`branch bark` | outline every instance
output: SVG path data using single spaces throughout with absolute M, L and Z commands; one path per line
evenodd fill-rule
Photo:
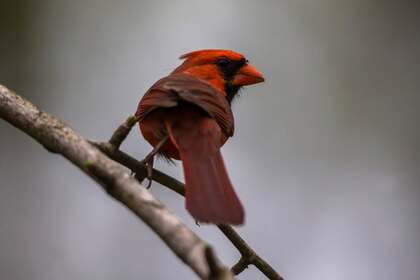
M 28 101 L 0 85 L 0 117 L 32 137 L 50 151 L 62 155 L 101 185 L 106 192 L 126 206 L 152 229 L 183 262 L 187 265 L 202 279 L 233 279 L 232 274 L 222 265 L 208 245 L 204 242 L 187 227 L 160 202 L 156 199 L 134 178 L 120 165 L 110 159 L 102 152 L 83 138 L 68 126 L 53 116 L 41 111 Z M 114 144 L 118 147 L 122 143 L 115 140 Z M 118 139 L 124 139 L 126 135 L 124 136 Z
M 240 259 L 230 270 L 236 275 L 237 275 L 244 271 L 251 264 L 261 271 L 268 279 L 275 280 L 283 280 L 283 278 L 275 271 L 273 267 L 257 254 L 234 229 L 234 228 L 228 225 L 218 225 L 218 227 L 237 249 L 241 255 Z M 146 174 L 146 166 L 139 161 L 127 154 L 121 151 L 119 148 L 121 144 L 125 139 L 134 125 L 135 125 L 135 117 L 130 117 L 116 129 L 111 138 L 114 141 L 104 142 L 90 142 L 111 158 L 130 169 L 133 172 L 137 174 L 136 178 L 144 178 Z M 183 196 L 185 196 L 185 188 L 184 184 L 172 177 L 156 169 L 153 169 L 152 179 L 162 185 Z M 113 143 L 118 143 L 116 147 Z

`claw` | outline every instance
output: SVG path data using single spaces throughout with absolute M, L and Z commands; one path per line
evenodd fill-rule
M 150 189 L 152 184 L 152 179 L 151 178 L 147 178 L 148 180 L 148 184 L 146 185 L 146 189 Z
M 154 157 L 159 151 L 161 147 L 165 144 L 168 138 L 168 136 L 165 136 L 152 150 L 141 162 L 141 163 L 145 165 L 147 170 L 147 174 L 146 178 L 148 179 L 148 183 L 146 187 L 148 189 L 150 189 L 152 182 L 153 171 Z

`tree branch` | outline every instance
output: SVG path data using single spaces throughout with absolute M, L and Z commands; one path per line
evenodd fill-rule
M 132 127 L 137 123 L 138 119 L 134 116 L 130 116 L 126 121 L 117 128 L 111 137 L 109 141 L 109 143 L 113 145 L 116 149 L 120 149 L 120 146 L 127 136 L 131 130 Z
M 218 225 L 219 228 L 223 233 L 239 251 L 241 255 L 240 259 L 231 269 L 236 276 L 246 269 L 251 264 L 258 268 L 268 279 L 277 280 L 284 280 L 269 264 L 256 253 L 232 227 L 228 225 Z M 115 147 L 111 142 L 91 142 L 111 158 L 130 169 L 133 172 L 139 175 L 138 178 L 144 178 L 147 171 L 145 166 L 139 161 Z M 185 195 L 185 185 L 172 177 L 156 169 L 153 169 L 152 179 L 157 182 L 166 187 L 183 196 Z M 124 135 L 118 139 L 120 145 L 129 133 L 134 124 L 127 125 L 128 121 L 133 119 L 135 117 L 129 117 L 126 122 L 119 126 L 111 138 L 112 139 L 116 135 Z
M 202 279 L 232 279 L 233 277 L 212 252 L 209 258 L 209 247 L 161 203 L 157 200 L 143 187 L 120 165 L 111 160 L 99 150 L 88 142 L 68 126 L 59 120 L 41 111 L 28 101 L 0 85 L 0 117 L 32 137 L 50 151 L 62 155 L 101 185 L 106 192 L 130 209 L 133 213 L 147 224 L 167 245 L 174 253 Z M 112 141 L 118 148 L 126 135 L 113 137 Z M 122 134 L 129 130 L 123 129 Z

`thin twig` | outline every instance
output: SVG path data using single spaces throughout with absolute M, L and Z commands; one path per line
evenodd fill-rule
M 227 225 L 218 225 L 219 228 L 223 233 L 239 251 L 241 255 L 240 260 L 231 269 L 234 274 L 237 275 L 246 269 L 251 264 L 258 268 L 267 278 L 274 280 L 284 280 L 266 261 L 259 256 L 231 226 Z M 144 178 L 143 174 L 146 174 L 146 167 L 139 161 L 127 154 L 116 148 L 110 143 L 103 143 L 91 142 L 95 145 L 112 159 L 127 167 L 133 172 L 140 174 L 139 178 Z M 184 184 L 172 177 L 156 169 L 153 169 L 152 179 L 157 182 L 183 196 L 185 195 L 185 188 Z M 125 138 L 129 133 L 131 127 L 121 125 L 117 130 L 124 126 L 124 132 Z M 122 137 L 120 144 L 124 140 Z
M 250 263 L 248 259 L 244 257 L 241 257 L 239 261 L 233 266 L 232 265 L 231 271 L 236 275 L 240 274 L 241 273 L 246 269 L 247 269 Z
M 208 246 L 160 202 L 156 199 L 143 187 L 120 165 L 110 159 L 102 152 L 88 142 L 68 126 L 56 118 L 41 111 L 28 101 L 0 85 L 0 117 L 32 137 L 50 151 L 62 155 L 101 185 L 106 192 L 126 206 L 138 217 L 146 223 L 167 245 L 174 253 L 202 279 L 209 279 L 211 273 L 216 265 L 223 274 L 224 278 L 217 278 L 218 280 L 233 279 L 233 277 L 213 253 L 212 257 L 211 270 L 206 251 Z
M 232 227 L 225 225 L 218 225 L 219 229 L 224 233 L 227 238 L 231 241 L 241 254 L 241 259 L 231 269 L 235 275 L 237 275 L 247 268 L 251 263 L 255 266 L 266 276 L 270 279 L 281 280 L 283 279 L 273 268 L 252 249 L 246 242 Z
M 137 123 L 138 119 L 138 118 L 134 116 L 130 116 L 130 117 L 126 119 L 126 121 L 117 128 L 111 137 L 109 141 L 114 147 L 118 149 L 127 136 L 131 130 L 132 127 Z

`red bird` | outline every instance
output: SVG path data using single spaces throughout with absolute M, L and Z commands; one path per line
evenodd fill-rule
M 234 128 L 234 120 L 230 105 L 241 87 L 265 81 L 263 75 L 246 60 L 243 55 L 233 51 L 210 49 L 191 52 L 179 57 L 185 61 L 169 75 L 159 80 L 145 93 L 138 106 L 136 114 L 143 137 L 154 147 L 144 160 L 148 168 L 148 178 L 151 179 L 154 155 L 159 154 L 167 158 L 182 160 L 186 189 L 186 208 L 197 221 L 218 224 L 244 224 L 244 209 L 234 190 L 226 170 L 220 149 L 229 137 L 233 136 Z

